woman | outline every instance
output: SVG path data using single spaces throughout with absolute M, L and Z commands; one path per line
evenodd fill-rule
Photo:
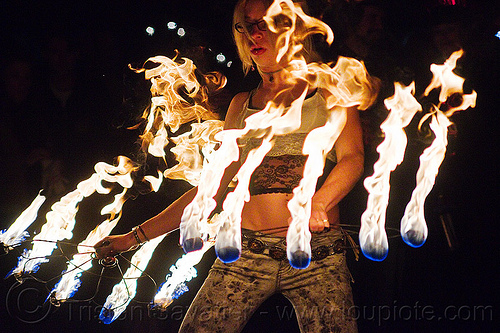
M 312 208 L 309 226 L 313 234 L 311 242 L 313 257 L 311 264 L 305 269 L 294 269 L 289 265 L 283 252 L 286 248 L 284 236 L 290 221 L 290 214 L 286 205 L 292 197 L 292 191 L 299 183 L 306 158 L 301 152 L 304 136 L 314 128 L 324 125 L 328 111 L 321 90 L 311 87 L 302 109 L 302 126 L 296 133 L 278 137 L 273 148 L 253 174 L 250 188 L 251 198 L 242 211 L 243 248 L 240 259 L 232 263 L 226 264 L 217 259 L 186 315 L 180 332 L 240 332 L 252 314 L 262 302 L 275 293 L 282 293 L 294 306 L 301 332 L 356 332 L 356 324 L 349 312 L 352 305 L 350 278 L 343 251 L 332 251 L 342 236 L 339 226 L 338 202 L 350 191 L 362 174 L 363 168 L 363 154 L 362 133 L 356 108 L 347 109 L 347 122 L 334 147 L 335 166 L 312 199 Z M 264 0 L 240 0 L 235 9 L 233 31 L 239 54 L 247 72 L 253 65 L 257 68 L 263 80 L 254 91 L 237 94 L 230 104 L 225 121 L 225 129 L 242 128 L 246 117 L 264 108 L 268 101 L 275 99 L 282 90 L 292 90 L 285 61 L 277 62 L 276 37 L 263 20 L 270 3 Z M 107 237 L 95 245 L 101 258 L 130 249 L 138 243 L 178 228 L 184 208 L 195 196 L 197 188 L 193 188 L 158 215 L 145 222 L 127 234 Z M 215 199 L 220 203 L 229 185 L 253 143 L 250 139 L 242 150 L 240 161 L 232 163 L 226 170 Z M 288 106 L 297 96 L 280 94 Z M 313 253 L 323 245 L 318 256 Z

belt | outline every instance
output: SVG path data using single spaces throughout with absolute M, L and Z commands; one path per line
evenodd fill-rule
M 284 238 L 278 242 L 270 243 L 264 241 L 258 236 L 251 236 L 243 234 L 243 246 L 251 252 L 257 254 L 263 254 L 279 261 L 286 259 L 287 255 L 286 244 L 286 239 Z M 312 261 L 322 260 L 331 255 L 345 252 L 347 248 L 346 243 L 344 238 L 340 238 L 329 245 L 322 245 L 312 249 L 311 258 Z

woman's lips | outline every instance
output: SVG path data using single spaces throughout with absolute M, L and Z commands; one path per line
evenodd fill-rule
M 265 48 L 259 47 L 255 47 L 253 48 L 252 48 L 250 52 L 254 55 L 259 55 L 263 54 L 266 50 Z

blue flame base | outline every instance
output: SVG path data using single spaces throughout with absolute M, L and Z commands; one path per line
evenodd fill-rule
M 222 262 L 226 263 L 230 263 L 235 261 L 239 259 L 240 255 L 240 251 L 238 248 L 234 247 L 224 247 L 222 248 L 216 248 L 216 252 L 217 256 Z
M 426 239 L 423 233 L 418 231 L 413 230 L 409 230 L 409 231 L 401 235 L 405 243 L 415 248 L 417 248 L 421 246 L 425 243 Z
M 114 320 L 114 311 L 105 307 L 103 307 L 99 315 L 99 319 L 105 324 L 111 324 Z
M 366 247 L 361 247 L 361 249 L 364 255 L 369 259 L 375 261 L 382 261 L 387 257 L 388 253 L 388 249 L 380 246 L 364 246 Z
M 196 238 L 192 238 L 186 239 L 184 240 L 182 246 L 185 253 L 187 253 L 199 250 L 203 247 L 203 240 L 199 237 L 194 237 Z
M 304 269 L 308 267 L 311 261 L 311 259 L 308 253 L 304 251 L 298 250 L 294 252 L 293 252 L 289 258 L 290 265 L 295 268 L 298 269 Z

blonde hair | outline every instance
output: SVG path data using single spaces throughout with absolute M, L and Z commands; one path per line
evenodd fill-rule
M 237 32 L 234 26 L 238 23 L 245 22 L 245 6 L 250 1 L 256 1 L 254 0 L 239 0 L 235 7 L 233 18 L 232 32 L 234 41 L 236 45 L 238 54 L 241 61 L 244 73 L 247 74 L 252 68 L 254 64 L 250 54 L 250 50 L 248 46 L 248 36 L 244 33 Z M 306 38 L 302 41 L 303 47 L 301 54 L 305 58 L 307 62 L 319 61 L 320 57 L 314 50 L 312 36 L 313 35 L 307 34 Z M 297 23 L 296 30 L 298 33 L 302 33 L 306 31 L 305 23 L 300 20 Z M 262 2 L 267 8 L 275 1 L 271 0 L 257 0 Z M 300 3 L 304 11 L 306 11 L 304 2 L 293 0 L 296 3 Z

